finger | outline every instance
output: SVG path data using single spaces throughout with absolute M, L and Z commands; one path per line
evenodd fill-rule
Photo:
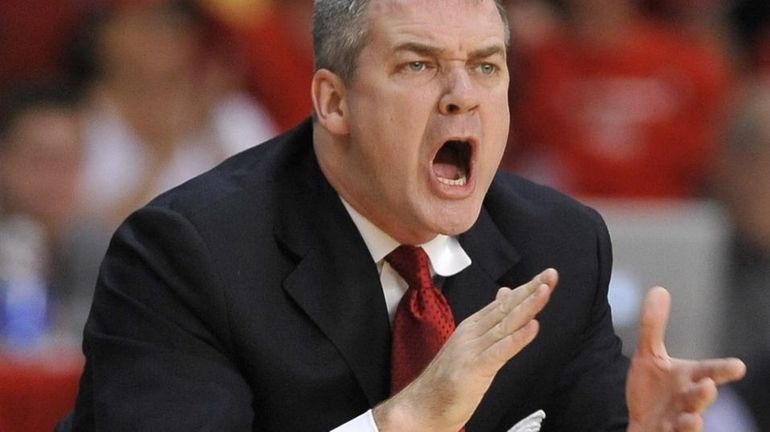
M 717 388 L 715 382 L 709 378 L 704 378 L 691 386 L 686 395 L 685 411 L 692 413 L 703 413 L 709 406 L 715 402 L 718 394 Z
M 497 299 L 476 313 L 471 317 L 471 321 L 475 322 L 477 326 L 477 331 L 479 335 L 485 333 L 495 326 L 517 306 L 529 297 L 534 294 L 538 287 L 544 283 L 551 287 L 555 286 L 557 278 L 555 269 L 547 269 L 537 275 L 528 282 L 512 290 L 505 288 L 498 289 Z
M 515 332 L 505 337 L 494 342 L 486 352 L 486 360 L 501 366 L 510 359 L 521 351 L 525 347 L 535 339 L 539 331 L 539 323 L 535 320 L 531 320 Z
M 524 284 L 518 287 L 507 295 L 501 297 L 504 314 L 506 314 L 512 309 L 523 302 L 528 298 L 533 295 L 539 286 L 546 285 L 551 289 L 555 287 L 558 279 L 558 274 L 556 270 L 551 268 L 548 268 L 540 273 Z
M 548 285 L 553 289 L 557 285 L 559 276 L 557 270 L 553 268 L 548 268 L 541 272 L 539 276 L 541 282 Z
M 670 308 L 670 296 L 667 290 L 662 287 L 655 287 L 650 289 L 644 301 L 640 318 L 639 338 L 637 348 L 638 354 L 646 354 L 663 357 L 667 355 L 664 343 L 665 330 L 668 319 Z
M 683 413 L 678 416 L 676 424 L 676 432 L 698 432 L 702 430 L 703 426 L 703 419 L 700 415 L 691 413 Z
M 495 298 L 495 300 L 501 301 L 501 299 L 505 297 L 508 293 L 512 292 L 511 288 L 506 287 L 502 287 L 500 288 L 499 288 Z
M 504 317 L 494 329 L 500 333 L 499 338 L 504 337 L 525 325 L 535 317 L 545 306 L 549 301 L 552 290 L 547 284 L 541 284 L 534 292 Z
M 543 283 L 533 295 L 520 304 L 495 326 L 475 340 L 477 349 L 487 358 L 499 366 L 516 354 L 533 340 L 539 330 L 539 324 L 533 317 L 547 304 L 552 289 Z
M 722 359 L 710 359 L 695 362 L 695 369 L 692 375 L 692 380 L 699 381 L 704 378 L 709 378 L 717 384 L 723 384 L 743 378 L 746 372 L 746 366 L 742 361 L 736 358 L 726 358 Z

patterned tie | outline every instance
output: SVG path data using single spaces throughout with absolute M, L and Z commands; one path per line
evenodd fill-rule
M 427 255 L 421 247 L 402 245 L 388 255 L 385 259 L 401 276 L 408 283 L 409 287 L 398 305 L 393 324 L 393 335 L 391 355 L 391 394 L 397 393 L 421 373 L 455 329 L 454 317 L 446 299 L 434 284 L 431 277 Z

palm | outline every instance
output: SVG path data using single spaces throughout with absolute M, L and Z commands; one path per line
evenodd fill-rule
M 699 406 L 707 405 L 714 399 L 707 389 L 699 398 L 699 388 L 698 379 L 691 374 L 696 367 L 696 362 L 674 359 L 667 356 L 635 355 L 632 362 L 627 385 L 627 401 L 629 409 L 629 415 L 632 421 L 641 425 L 658 425 L 658 428 L 646 427 L 641 430 L 676 430 L 682 413 L 692 413 L 697 411 Z
M 640 431 L 697 431 L 701 429 L 702 421 L 701 414 L 714 400 L 717 394 L 716 385 L 735 380 L 743 376 L 746 367 L 738 359 L 721 359 L 698 361 L 675 359 L 668 355 L 663 341 L 670 305 L 670 298 L 664 288 L 654 288 L 647 297 L 640 322 L 640 339 L 633 358 L 627 381 L 626 394 L 629 411 L 629 430 Z

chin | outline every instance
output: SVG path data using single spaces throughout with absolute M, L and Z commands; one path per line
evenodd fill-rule
M 448 209 L 437 211 L 433 214 L 433 218 L 438 222 L 436 231 L 445 235 L 454 236 L 461 234 L 470 229 L 475 223 L 480 212 L 481 204 L 473 206 L 464 205 L 462 206 L 452 206 Z
M 448 228 L 444 234 L 451 236 L 456 236 L 461 234 L 469 230 L 475 223 L 477 218 L 475 218 L 472 220 L 459 222 L 452 225 L 448 227 Z

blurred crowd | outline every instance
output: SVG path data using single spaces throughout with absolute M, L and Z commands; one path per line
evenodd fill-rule
M 226 157 L 284 131 L 311 113 L 309 85 L 313 69 L 310 30 L 312 0 L 7 0 L 0 3 L 0 327 L 3 351 L 31 350 L 39 345 L 78 342 L 100 261 L 112 231 L 125 217 L 152 197 L 216 165 Z M 734 391 L 758 430 L 770 430 L 770 300 L 770 3 L 765 0 L 507 0 L 512 33 L 509 59 L 511 75 L 511 133 L 502 168 L 584 198 L 663 200 L 711 199 L 722 204 L 731 224 L 730 265 L 725 286 L 728 313 L 719 354 L 738 355 L 748 363 L 749 375 Z

